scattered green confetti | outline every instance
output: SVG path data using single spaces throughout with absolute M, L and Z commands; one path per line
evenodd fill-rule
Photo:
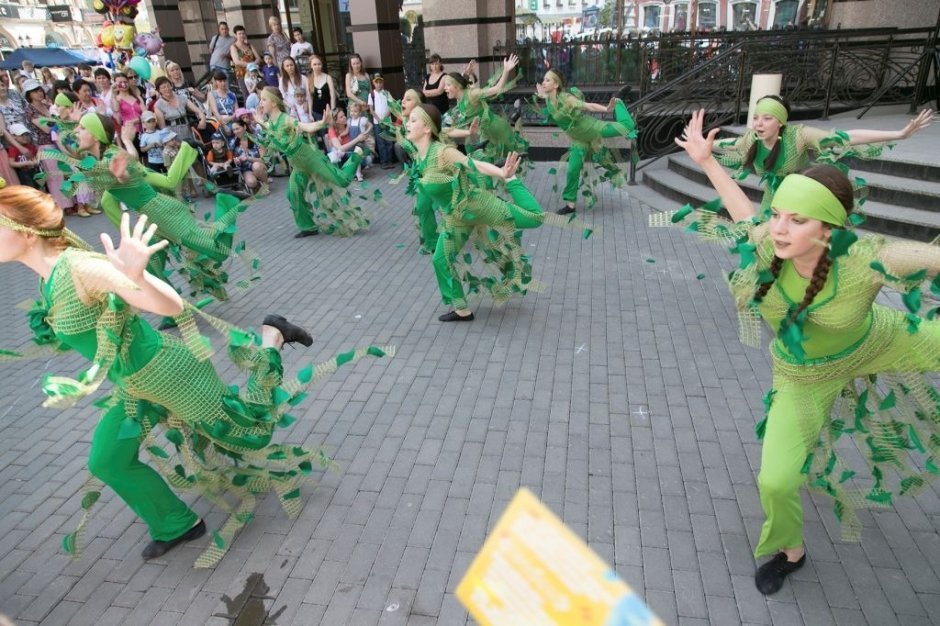
M 656 262 L 655 259 L 651 258 L 647 258 L 645 261 L 648 263 L 652 263 L 651 264 Z
M 698 280 L 701 280 L 705 278 L 707 274 L 701 273 L 696 276 L 697 281 Z
M 403 249 L 405 246 L 405 244 L 399 243 L 398 245 L 397 243 L 395 247 L 398 249 Z

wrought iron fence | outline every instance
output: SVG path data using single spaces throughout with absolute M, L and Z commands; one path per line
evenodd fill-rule
M 629 105 L 641 131 L 634 147 L 642 159 L 658 158 L 676 150 L 673 141 L 691 112 L 703 107 L 707 112 L 710 126 L 744 122 L 752 74 L 777 72 L 783 75 L 782 94 L 791 103 L 796 117 L 802 113 L 826 118 L 833 111 L 866 107 L 876 96 L 878 104 L 905 103 L 914 108 L 939 88 L 922 65 L 930 60 L 934 28 L 837 31 L 772 31 L 700 35 L 664 35 L 658 38 L 518 45 L 511 49 L 497 45 L 493 53 L 500 56 L 513 52 L 520 56 L 522 71 L 520 87 L 527 91 L 549 66 L 560 70 L 568 82 L 583 89 L 589 100 L 604 101 L 627 84 L 640 96 Z

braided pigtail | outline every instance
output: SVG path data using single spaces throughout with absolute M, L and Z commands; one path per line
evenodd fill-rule
M 796 310 L 792 313 L 791 318 L 795 320 L 807 307 L 811 305 L 815 297 L 822 289 L 826 281 L 832 265 L 832 260 L 827 254 L 823 254 L 817 263 L 812 277 L 802 300 Z
M 773 172 L 779 158 L 781 150 L 782 136 L 786 127 L 784 124 L 779 128 L 778 139 L 764 160 L 763 165 L 765 171 Z
M 753 297 L 754 302 L 761 302 L 766 295 L 770 288 L 778 277 L 783 264 L 783 260 L 775 255 L 772 260 L 769 269 L 772 275 L 772 280 L 761 284 L 758 288 Z

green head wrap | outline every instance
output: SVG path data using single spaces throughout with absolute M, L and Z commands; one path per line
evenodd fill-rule
M 89 112 L 82 116 L 80 120 L 79 125 L 91 134 L 97 140 L 101 143 L 107 145 L 112 144 L 112 138 L 109 137 L 97 113 Z
M 15 232 L 33 234 L 42 238 L 54 238 L 63 237 L 71 246 L 88 251 L 92 248 L 72 231 L 66 228 L 58 229 L 38 229 L 21 224 L 4 215 L 0 214 L 0 226 L 4 227 Z
M 546 74 L 552 74 L 559 86 L 559 90 L 564 89 L 565 85 L 565 80 L 563 76 L 557 70 L 553 69 L 546 70 Z
M 765 97 L 758 101 L 754 112 L 758 114 L 770 115 L 784 126 L 788 120 L 788 115 L 787 110 L 783 103 L 773 98 Z
M 791 174 L 786 176 L 773 196 L 772 207 L 800 215 L 807 218 L 816 219 L 833 226 L 840 228 L 844 227 L 847 217 L 847 213 L 843 205 L 827 187 L 816 180 L 800 174 Z
M 276 105 L 282 112 L 285 111 L 285 107 L 284 102 L 277 91 L 270 87 L 265 87 L 262 91 L 260 97 L 268 100 Z
M 402 101 L 408 100 L 412 100 L 417 103 L 421 103 L 422 99 L 421 95 L 417 90 L 413 89 L 407 89 L 402 98 Z
M 55 96 L 54 102 L 57 106 L 62 107 L 72 107 L 73 103 L 65 94 L 61 92 Z
M 420 106 L 416 106 L 413 110 L 418 112 L 419 117 L 422 121 L 432 131 L 432 135 L 435 139 L 439 136 L 440 130 L 437 125 L 424 108 Z

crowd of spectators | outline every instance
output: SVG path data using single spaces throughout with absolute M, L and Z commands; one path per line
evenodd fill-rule
M 183 141 L 199 147 L 204 157 L 183 192 L 187 195 L 198 193 L 195 182 L 227 172 L 235 173 L 248 191 L 263 189 L 278 157 L 266 154 L 258 141 L 260 94 L 265 87 L 278 88 L 289 114 L 301 122 L 321 121 L 328 115 L 326 128 L 312 137 L 333 162 L 342 163 L 358 145 L 366 149 L 365 170 L 374 163 L 384 169 L 393 168 L 396 157 L 387 130 L 383 129 L 391 114 L 390 103 L 403 95 L 388 93 L 382 75 L 370 72 L 360 54 L 350 54 L 341 85 L 327 70 L 326 59 L 306 40 L 301 29 L 294 27 L 289 40 L 277 17 L 270 17 L 265 49 L 259 52 L 249 41 L 244 26 L 221 23 L 208 44 L 208 81 L 199 87 L 185 77 L 180 65 L 169 59 L 145 82 L 129 66 L 119 70 L 81 65 L 74 68 L 36 69 L 27 61 L 17 73 L 0 73 L 0 174 L 11 184 L 21 183 L 47 189 L 67 212 L 84 217 L 98 211 L 94 191 L 80 184 L 65 195 L 62 191 L 63 175 L 54 161 L 40 161 L 39 150 L 54 147 L 69 151 L 62 139 L 81 117 L 91 111 L 111 117 L 120 133 L 137 147 L 140 161 L 159 172 L 169 166 Z M 449 105 L 443 90 L 444 68 L 439 55 L 432 55 L 422 95 L 445 113 Z

